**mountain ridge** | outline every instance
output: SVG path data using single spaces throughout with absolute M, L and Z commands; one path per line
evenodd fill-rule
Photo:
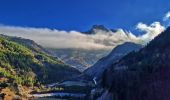
M 142 45 L 137 44 L 130 42 L 126 42 L 124 43 L 120 45 L 119 45 L 112 50 L 108 55 L 102 58 L 98 61 L 92 66 L 86 70 L 85 69 L 84 74 L 88 75 L 92 77 L 96 77 L 101 78 L 101 75 L 105 69 L 109 66 L 114 62 L 118 61 L 120 58 L 129 53 L 133 51 L 136 51 L 140 49 L 141 47 L 142 49 Z
M 170 79 L 169 75 L 170 71 L 170 62 L 169 64 L 170 56 L 169 57 L 170 53 L 169 54 L 170 46 L 170 27 L 167 28 L 167 29 L 149 43 L 148 45 L 137 52 L 132 52 L 124 57 L 107 69 L 105 71 L 103 75 L 103 86 L 113 95 L 109 96 L 113 98 L 118 98 L 115 100 L 168 100 L 170 97 L 169 92 L 170 88 L 168 84 L 170 83 Z

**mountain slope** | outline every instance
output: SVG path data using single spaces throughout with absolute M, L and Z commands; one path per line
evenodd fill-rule
M 50 56 L 45 53 L 40 51 L 35 48 L 32 47 L 28 45 L 26 46 L 23 45 L 23 42 L 20 44 L 11 40 L 11 38 L 0 36 L 0 79 L 1 83 L 0 86 L 4 84 L 6 84 L 11 87 L 16 83 L 18 85 L 22 85 L 31 86 L 39 83 L 39 82 L 44 84 L 49 83 L 57 82 L 63 80 L 79 75 L 80 73 L 79 71 L 71 67 L 70 67 L 62 62 Z M 23 40 L 19 40 L 20 38 L 19 39 L 18 37 L 18 41 L 21 41 Z
M 25 46 L 30 49 L 34 52 L 41 52 L 45 53 L 50 54 L 50 52 L 39 45 L 32 40 L 26 39 L 19 37 L 8 36 L 4 35 L 0 35 L 2 37 L 6 39 L 17 43 L 23 46 Z
M 98 50 L 94 50 L 78 49 L 47 49 L 53 52 L 53 56 L 54 56 L 61 59 L 65 63 L 77 69 L 82 72 L 83 71 L 94 64 L 95 62 L 104 56 L 108 54 L 108 50 L 102 50 L 104 49 Z
M 85 74 L 90 76 L 93 77 L 100 77 L 104 70 L 109 66 L 111 66 L 112 63 L 117 61 L 122 57 L 132 51 L 136 51 L 140 49 L 141 47 L 142 49 L 142 45 L 137 44 L 129 42 L 126 42 L 126 43 L 119 45 L 113 49 L 109 55 L 105 57 L 104 57 L 97 62 L 91 67 L 84 71 Z
M 133 52 L 122 58 L 120 61 L 113 64 L 112 67 L 108 68 L 103 75 L 103 86 L 111 93 L 113 98 L 117 98 L 114 100 L 169 100 L 170 96 L 169 89 L 170 91 L 169 83 L 170 85 L 170 75 L 169 77 L 170 69 L 170 26 L 167 30 L 162 33 L 148 44 L 146 47 L 137 52 Z

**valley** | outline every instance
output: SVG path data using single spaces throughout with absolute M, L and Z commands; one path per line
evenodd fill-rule
M 153 40 L 146 46 L 139 44 L 131 42 L 125 42 L 117 46 L 110 51 L 105 49 L 96 50 L 74 49 L 57 49 L 49 48 L 45 49 L 41 46 L 31 40 L 18 37 L 8 36 L 4 35 L 0 35 L 0 82 L 1 89 L 0 87 L 2 97 L 8 99 L 6 98 L 25 99 L 46 100 L 57 99 L 88 100 L 94 100 L 106 98 L 116 98 L 114 92 L 119 93 L 120 90 L 123 89 L 123 95 L 127 95 L 124 86 L 132 90 L 127 84 L 134 84 L 133 82 L 139 82 L 145 78 L 145 74 L 149 74 L 159 69 L 159 66 L 157 67 L 158 69 L 153 69 L 153 65 L 147 65 L 146 61 L 153 61 L 161 56 L 159 50 L 164 53 L 162 49 L 156 47 L 159 46 L 166 48 L 169 38 L 168 39 L 169 27 L 167 30 Z M 151 48 L 155 48 L 158 51 L 154 51 L 156 56 L 153 54 L 145 60 L 143 61 L 143 55 L 148 56 L 147 54 Z M 158 41 L 161 45 L 154 46 Z M 140 69 L 140 67 L 136 67 L 136 70 L 134 66 L 140 66 L 145 69 Z M 158 60 L 157 65 L 163 63 Z M 125 84 L 129 79 L 131 83 Z M 135 60 L 142 60 L 139 62 Z M 114 88 L 113 85 L 117 85 Z M 164 38 L 164 41 L 161 39 Z M 139 83 L 135 84 L 139 85 Z
M 86 99 L 95 98 L 104 91 L 99 90 L 99 94 L 94 94 L 96 86 L 97 86 L 96 80 L 94 79 L 89 75 L 83 74 L 81 73 L 83 70 L 80 72 L 76 69 L 80 69 L 76 67 L 70 67 L 69 64 L 61 61 L 62 59 L 54 56 L 57 56 L 55 52 L 56 48 L 55 50 L 47 49 L 45 49 L 31 40 L 15 37 L 8 36 L 4 35 L 0 35 L 1 41 L 1 53 L 2 51 L 1 60 L 1 66 L 2 66 L 0 71 L 1 75 L 1 91 L 7 89 L 11 91 L 15 97 L 16 98 L 20 98 L 20 97 L 24 98 L 27 97 L 32 98 L 53 97 L 62 99 L 69 98 L 73 98 L 78 99 L 76 98 Z M 95 57 L 99 59 L 100 57 L 104 56 L 103 54 L 107 55 L 105 50 L 97 50 L 99 51 L 93 50 L 80 50 L 80 54 L 78 50 L 74 50 L 68 49 L 67 51 L 65 50 L 57 50 L 56 52 L 60 51 L 59 52 L 60 56 L 63 56 L 63 54 L 67 55 L 69 57 L 75 56 L 76 55 L 84 57 L 89 60 L 94 58 Z M 127 49 L 127 51 L 122 51 L 121 50 L 121 46 L 120 44 L 120 50 L 117 50 L 119 47 L 112 51 L 112 55 L 124 55 L 129 52 L 136 49 Z M 112 60 L 113 59 L 117 59 L 121 57 L 113 56 Z M 1 92 L 4 93 L 6 96 L 10 94 L 5 92 Z M 18 57 L 13 57 L 11 56 L 12 54 L 17 56 Z M 133 48 L 133 46 L 129 46 L 129 48 Z M 24 78 L 25 74 L 28 78 Z M 40 67 L 37 70 L 36 67 Z M 117 51 L 121 51 L 121 52 L 118 53 Z M 17 95 L 15 96 L 15 94 L 19 94 Z M 64 74 L 64 77 L 60 77 L 63 76 Z M 123 44 L 122 47 L 124 47 Z M 74 64 L 77 65 L 79 64 Z M 85 70 L 88 68 L 84 69 Z M 66 71 L 68 70 L 69 72 Z M 49 84 L 52 83 L 54 84 Z
M 146 100 L 160 100 L 160 98 L 164 99 L 169 98 L 168 92 L 169 88 L 168 88 L 167 84 L 169 84 L 169 79 L 168 75 L 169 71 L 169 67 L 166 65 L 169 65 L 169 62 L 165 62 L 165 59 L 169 59 L 169 38 L 170 28 L 169 28 L 149 43 L 148 45 L 144 46 L 139 45 L 131 43 L 127 43 L 120 45 L 116 48 L 113 49 L 111 53 L 107 56 L 101 59 L 97 62 L 91 67 L 84 71 L 79 77 L 75 78 L 73 78 L 69 81 L 67 80 L 62 83 L 58 84 L 55 84 L 54 87 L 56 86 L 59 88 L 58 86 L 69 86 L 69 88 L 73 86 L 78 85 L 78 91 L 75 91 L 75 94 L 73 95 L 75 87 L 71 89 L 72 93 L 68 92 L 64 93 L 60 91 L 61 92 L 52 92 L 54 94 L 48 94 L 49 92 L 46 94 L 42 94 L 45 95 L 50 95 L 50 97 L 52 97 L 64 99 L 71 98 L 74 100 L 111 100 L 137 100 L 135 99 L 143 100 L 143 98 Z M 119 51 L 127 53 L 123 55 L 125 56 L 120 56 L 116 62 L 114 56 L 116 53 L 121 52 Z M 152 93 L 156 93 L 154 91 L 158 92 L 157 96 L 153 97 Z M 80 89 L 80 86 L 82 86 L 88 90 L 83 91 L 85 89 Z M 99 70 L 94 70 L 96 69 L 100 69 L 100 66 L 106 66 L 101 68 L 103 69 Z M 120 48 L 124 48 L 125 46 L 125 48 L 129 47 L 132 49 L 122 49 Z M 142 96 L 144 92 L 148 94 L 149 95 Z M 83 80 L 86 84 L 87 85 L 79 82 L 83 82 Z M 83 92 L 85 94 L 77 94 Z M 108 63 L 109 59 L 112 62 Z M 162 91 L 162 87 L 164 90 L 166 91 Z M 89 89 L 86 87 L 90 86 Z M 163 95 L 162 93 L 167 93 Z M 152 61 L 152 63 L 148 62 Z M 123 50 L 128 50 L 126 51 Z M 106 64 L 104 63 L 107 62 Z M 163 85 L 160 84 L 165 84 Z
M 170 100 L 170 18 L 170 1 L 166 0 L 98 0 L 0 0 L 0 100 Z

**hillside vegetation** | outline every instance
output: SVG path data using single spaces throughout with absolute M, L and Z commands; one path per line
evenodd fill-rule
M 80 74 L 80 72 L 73 68 L 56 59 L 51 56 L 40 50 L 36 44 L 34 45 L 33 46 L 31 42 L 30 46 L 26 41 L 26 39 L 25 42 L 21 42 L 25 39 L 21 39 L 19 37 L 17 41 L 12 40 L 15 38 L 0 35 L 0 87 L 9 87 L 13 88 L 17 86 L 13 86 L 15 85 L 20 86 L 18 85 L 25 86 L 32 86 L 42 84 L 52 83 L 67 79 L 75 76 Z M 27 40 L 28 42 L 30 41 L 28 40 Z M 12 89 L 15 90 L 17 89 Z

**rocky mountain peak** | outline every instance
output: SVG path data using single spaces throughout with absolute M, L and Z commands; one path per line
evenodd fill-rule
M 100 31 L 107 32 L 109 32 L 109 28 L 108 30 L 104 25 L 93 25 L 91 29 L 88 31 L 83 33 L 88 34 L 95 34 Z

